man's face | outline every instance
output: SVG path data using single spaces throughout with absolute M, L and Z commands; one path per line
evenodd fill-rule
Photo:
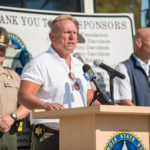
M 50 36 L 52 43 L 52 45 L 56 51 L 60 54 L 64 55 L 69 54 L 75 49 L 77 41 L 77 29 L 75 24 L 70 20 L 65 20 L 57 23 L 58 25 L 58 31 L 55 32 L 51 32 Z
M 150 59 L 150 37 L 144 40 L 142 40 L 142 48 L 143 54 L 145 58 Z
M 0 46 L 0 66 L 2 64 L 5 58 L 6 50 L 6 48 Z
M 137 33 L 138 36 L 135 37 L 135 44 L 134 42 L 135 46 L 135 52 L 138 57 L 144 62 L 147 63 L 148 61 L 149 59 L 150 61 L 150 29 L 148 28 L 142 28 L 138 30 Z

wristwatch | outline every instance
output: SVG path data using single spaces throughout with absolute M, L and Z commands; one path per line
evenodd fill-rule
M 11 113 L 10 115 L 12 118 L 13 119 L 16 121 L 17 121 L 17 114 L 15 113 Z

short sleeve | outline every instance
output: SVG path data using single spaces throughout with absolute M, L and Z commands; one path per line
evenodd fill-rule
M 42 67 L 43 69 L 41 62 L 36 59 L 32 59 L 31 61 L 26 64 L 21 75 L 21 80 L 26 80 L 42 85 L 43 83 L 43 78 L 42 73 L 43 71 Z
M 131 86 L 129 77 L 126 66 L 122 63 L 121 63 L 116 67 L 116 71 L 117 70 L 126 76 L 126 77 L 125 79 L 121 79 L 117 77 L 114 78 L 114 100 L 116 101 L 126 99 L 132 100 Z

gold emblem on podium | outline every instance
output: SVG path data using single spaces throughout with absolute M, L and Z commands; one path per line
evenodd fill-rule
M 120 131 L 114 134 L 110 138 L 108 141 L 110 142 L 106 143 L 106 148 L 105 146 L 104 150 L 117 150 L 115 149 L 120 150 L 145 150 L 145 149 L 143 145 L 141 140 L 135 135 L 133 134 L 135 133 L 126 130 Z

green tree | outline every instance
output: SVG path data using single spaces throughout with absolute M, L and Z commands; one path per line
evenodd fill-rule
M 140 26 L 140 0 L 96 0 L 96 13 L 133 13 L 134 15 L 135 29 L 138 29 Z

